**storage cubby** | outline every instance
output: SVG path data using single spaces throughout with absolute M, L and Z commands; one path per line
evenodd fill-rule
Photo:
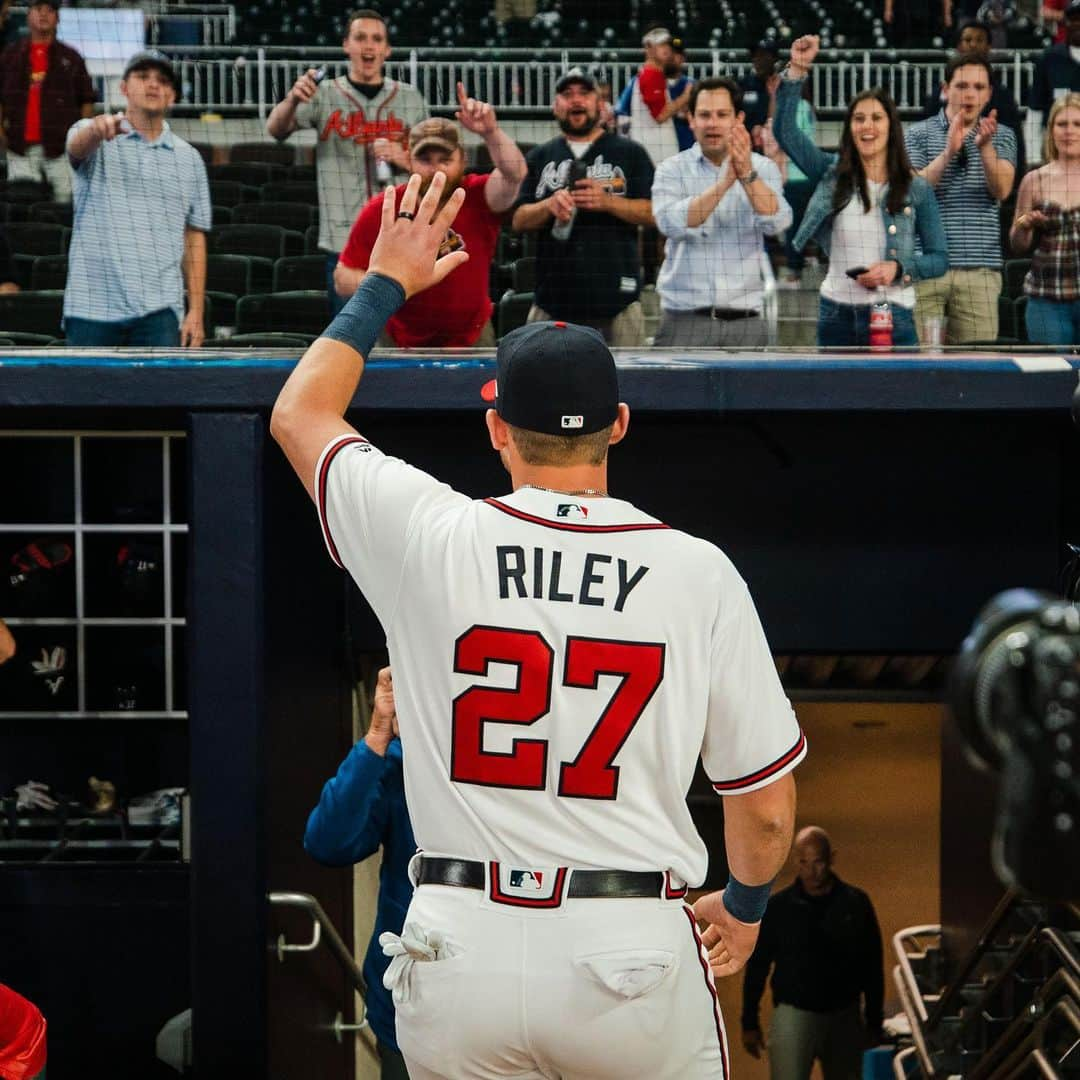
M 169 861 L 179 859 L 179 842 L 155 843 L 149 852 L 120 819 L 129 799 L 166 787 L 187 787 L 188 762 L 184 635 L 188 527 L 185 435 L 177 432 L 76 431 L 31 433 L 0 431 L 0 458 L 5 464 L 4 498 L 0 502 L 0 614 L 16 637 L 17 654 L 0 668 L 0 722 L 5 748 L 0 774 L 0 863 L 44 860 L 52 843 L 59 845 L 49 860 L 115 862 L 127 857 Z M 14 812 L 15 786 L 32 780 L 47 784 L 61 805 Z M 93 775 L 116 786 L 117 809 L 112 814 L 94 815 L 88 781 Z M 88 815 L 79 832 L 95 841 L 73 848 L 68 824 L 82 813 Z M 158 834 L 152 828 L 138 838 L 152 843 Z

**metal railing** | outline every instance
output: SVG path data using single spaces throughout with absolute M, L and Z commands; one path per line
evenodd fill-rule
M 630 50 L 613 50 L 598 62 L 589 51 L 480 50 L 415 50 L 387 62 L 387 75 L 416 85 L 434 111 L 448 112 L 457 109 L 456 84 L 463 81 L 469 93 L 491 103 L 504 116 L 548 115 L 556 81 L 567 68 L 577 64 L 602 69 L 616 99 L 640 67 L 640 53 Z M 348 64 L 338 48 L 232 47 L 165 46 L 179 71 L 185 106 L 208 112 L 265 116 L 307 68 L 325 66 L 332 77 L 346 73 Z M 849 51 L 826 50 L 811 71 L 812 103 L 821 116 L 841 114 L 854 94 L 877 84 L 886 88 L 902 112 L 910 115 L 920 110 L 926 98 L 939 88 L 947 59 L 941 51 L 899 53 L 882 50 Z M 738 78 L 751 71 L 744 52 L 717 50 L 691 50 L 686 70 L 694 78 L 726 73 Z M 1034 78 L 1036 52 L 1015 51 L 994 56 L 1000 78 L 1019 101 L 1024 100 Z
M 361 1013 L 356 1023 L 346 1023 L 341 1010 L 337 1013 L 331 1027 L 337 1041 L 341 1042 L 347 1033 L 371 1032 L 366 1017 L 366 995 L 367 987 L 361 970 L 333 923 L 316 898 L 309 894 L 294 892 L 270 892 L 267 897 L 271 906 L 298 908 L 307 912 L 312 918 L 312 940 L 305 944 L 289 944 L 283 931 L 277 936 L 276 949 L 279 962 L 283 963 L 288 953 L 311 952 L 318 948 L 324 938 L 331 951 L 349 978 L 361 1003 Z M 371 1053 L 377 1056 L 377 1052 L 369 1040 L 362 1038 L 358 1041 Z

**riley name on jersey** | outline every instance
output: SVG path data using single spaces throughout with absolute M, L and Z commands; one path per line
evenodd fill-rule
M 600 553 L 587 552 L 576 566 L 571 561 L 580 556 L 534 546 L 530 553 L 521 545 L 497 545 L 496 550 L 500 599 L 532 597 L 551 601 L 601 607 L 611 603 L 614 611 L 622 612 L 631 593 L 649 571 L 649 566 L 640 565 L 631 573 L 629 563 L 624 559 Z

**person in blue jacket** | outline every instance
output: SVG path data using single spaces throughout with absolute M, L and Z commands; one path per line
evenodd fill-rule
M 355 744 L 333 777 L 325 784 L 318 804 L 309 817 L 304 838 L 304 849 L 319 862 L 331 866 L 347 866 L 362 861 L 383 847 L 375 926 L 362 967 L 367 987 L 367 1019 L 378 1040 L 382 1080 L 407 1080 L 408 1074 L 396 1041 L 394 1008 L 390 992 L 384 988 L 382 978 L 391 959 L 383 954 L 377 939 L 385 930 L 400 935 L 413 890 L 407 871 L 416 846 L 405 798 L 401 749 L 394 703 L 391 669 L 387 666 L 378 672 L 371 722 L 366 736 Z
M 776 141 L 815 186 L 793 244 L 800 251 L 812 237 L 829 257 L 829 270 L 821 286 L 817 340 L 820 347 L 868 346 L 871 307 L 885 300 L 892 310 L 894 346 L 911 347 L 919 344 L 914 322 L 915 282 L 943 275 L 948 267 L 947 244 L 937 199 L 928 181 L 914 173 L 907 154 L 900 119 L 891 97 L 881 88 L 868 89 L 853 97 L 846 115 L 838 154 L 822 151 L 797 125 L 797 111 L 804 80 L 819 49 L 819 37 L 808 34 L 792 43 L 791 60 L 778 87 L 773 129 Z

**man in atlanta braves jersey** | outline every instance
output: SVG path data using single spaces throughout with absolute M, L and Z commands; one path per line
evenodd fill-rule
M 739 971 L 752 951 L 772 879 L 784 862 L 794 822 L 794 767 L 805 754 L 805 740 L 783 693 L 746 585 L 721 551 L 607 495 L 607 449 L 625 437 L 630 410 L 620 402 L 613 357 L 597 331 L 557 322 L 528 324 L 502 339 L 486 422 L 490 440 L 510 474 L 513 494 L 475 502 L 368 443 L 342 418 L 382 323 L 412 294 L 438 282 L 469 257 L 463 250 L 438 257 L 438 249 L 465 195 L 459 190 L 439 209 L 445 178 L 440 172 L 420 201 L 420 176 L 411 177 L 397 207 L 387 198 L 367 276 L 345 308 L 296 366 L 275 406 L 270 428 L 317 505 L 330 554 L 357 582 L 385 627 L 394 674 L 407 799 L 420 851 L 409 868 L 417 887 L 401 935 L 384 935 L 399 1043 L 412 1077 L 727 1078 L 727 1046 L 712 977 Z M 729 884 L 689 908 L 681 898 L 704 879 L 708 857 L 684 802 L 699 755 L 724 803 Z
M 384 77 L 384 65 L 391 52 L 385 20 L 377 12 L 365 9 L 349 13 L 343 48 L 349 59 L 349 74 L 316 83 L 314 68 L 305 72 L 267 118 L 266 131 L 277 140 L 284 140 L 300 127 L 312 127 L 317 131 L 316 156 L 320 216 L 319 248 L 327 254 L 327 286 L 332 312 L 344 305 L 333 287 L 333 272 L 360 208 L 382 188 L 375 171 L 381 158 L 400 171 L 408 168 L 406 140 L 409 129 L 430 115 L 424 99 L 413 86 Z

